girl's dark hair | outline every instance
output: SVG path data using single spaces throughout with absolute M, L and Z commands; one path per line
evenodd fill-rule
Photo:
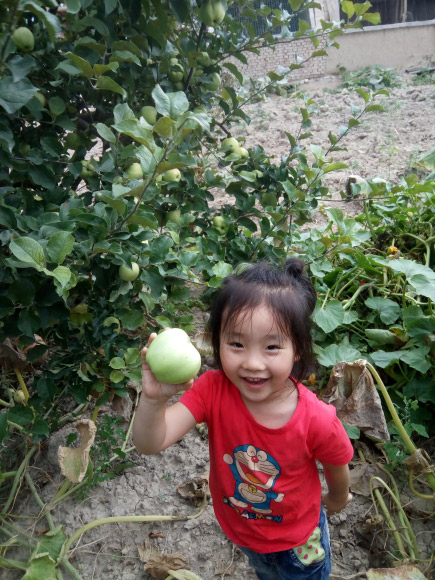
M 291 376 L 300 381 L 308 372 L 313 362 L 313 356 L 310 317 L 316 305 L 316 293 L 313 286 L 304 272 L 304 263 L 298 258 L 293 257 L 286 260 L 284 268 L 280 269 L 266 262 L 261 262 L 242 271 L 224 278 L 223 286 L 214 299 L 207 328 L 211 338 L 214 356 L 218 367 L 222 370 L 220 355 L 220 339 L 222 332 L 234 323 L 239 314 L 245 314 L 261 305 L 268 307 L 273 314 L 275 323 L 284 336 L 289 337 L 292 341 L 298 361 L 295 365 Z

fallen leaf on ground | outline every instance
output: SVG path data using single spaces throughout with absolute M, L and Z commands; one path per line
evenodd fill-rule
M 377 476 L 385 481 L 387 481 L 385 474 L 381 468 L 375 464 L 365 463 L 358 464 L 350 470 L 350 487 L 352 492 L 363 496 L 370 497 L 370 479 Z M 379 487 L 383 485 L 375 481 L 372 487 Z

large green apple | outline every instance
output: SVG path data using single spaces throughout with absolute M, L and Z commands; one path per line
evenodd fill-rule
M 139 180 L 143 178 L 143 171 L 139 162 L 134 162 L 127 168 L 126 172 L 129 178 Z
M 156 121 L 157 117 L 157 111 L 155 107 L 151 106 L 143 106 L 140 111 L 140 115 L 144 117 L 144 118 L 150 125 L 154 125 Z
M 177 168 L 173 168 L 175 169 L 168 170 L 164 172 L 162 176 L 164 181 L 169 182 L 179 182 L 181 179 L 181 173 L 179 169 Z
M 151 343 L 147 351 L 146 360 L 152 372 L 157 380 L 163 383 L 172 384 L 178 384 L 186 382 L 195 377 L 199 370 L 201 365 L 201 356 L 191 342 L 189 336 L 181 329 L 173 328 L 164 331 L 157 336 Z
M 33 34 L 31 30 L 26 27 L 18 27 L 12 35 L 12 40 L 18 49 L 24 52 L 29 52 L 33 50 L 35 42 Z
M 131 268 L 123 264 L 120 266 L 119 271 L 119 277 L 124 281 L 132 282 L 132 281 L 136 280 L 139 275 L 140 271 L 139 266 L 136 262 L 132 262 L 131 264 Z

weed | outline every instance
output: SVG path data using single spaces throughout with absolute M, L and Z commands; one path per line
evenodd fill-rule
M 99 483 L 113 478 L 127 468 L 135 464 L 130 461 L 125 461 L 126 453 L 122 447 L 126 436 L 124 430 L 118 426 L 122 419 L 118 416 L 114 417 L 108 415 L 104 415 L 99 423 L 93 447 L 91 449 L 91 459 L 93 467 L 93 472 L 82 492 L 82 494 Z M 119 457 L 121 461 L 115 462 L 112 460 L 114 455 Z
M 384 68 L 376 64 L 374 67 L 368 67 L 355 71 L 347 71 L 346 67 L 340 66 L 339 71 L 343 86 L 351 90 L 355 90 L 358 88 L 364 87 L 375 90 L 400 86 L 403 78 L 399 76 L 394 69 L 388 68 Z
M 417 86 L 426 85 L 435 85 L 435 80 L 434 69 L 426 69 L 421 71 L 417 74 L 413 80 L 413 85 Z

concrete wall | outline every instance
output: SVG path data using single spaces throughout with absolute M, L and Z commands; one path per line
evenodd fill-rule
M 354 71 L 377 64 L 387 68 L 405 69 L 435 66 L 435 20 L 430 21 L 367 27 L 363 30 L 348 31 L 336 39 L 340 45 L 340 49 L 330 48 L 327 56 L 313 58 L 301 69 L 293 71 L 291 79 L 315 78 L 338 73 L 337 66 L 343 66 L 349 71 Z M 248 65 L 243 65 L 237 60 L 233 61 L 244 75 L 254 78 L 264 77 L 268 71 L 275 70 L 279 65 L 285 67 L 295 62 L 297 58 L 306 59 L 314 49 L 311 41 L 306 38 L 296 41 L 279 43 L 274 49 L 263 49 L 260 55 L 247 55 Z
M 347 31 L 343 36 L 336 38 L 340 45 L 339 49 L 329 51 L 328 57 L 325 61 L 325 75 L 337 73 L 337 66 L 344 66 L 349 72 L 377 64 L 382 66 L 401 70 L 413 68 L 423 68 L 435 65 L 435 20 L 430 21 L 396 24 L 381 26 L 371 26 L 362 31 Z

